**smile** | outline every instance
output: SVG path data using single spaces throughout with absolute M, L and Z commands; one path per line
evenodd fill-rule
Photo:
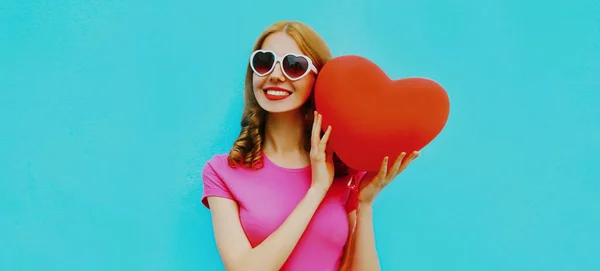
M 285 91 L 273 90 L 267 90 L 266 93 L 267 95 L 280 96 L 287 96 L 291 94 L 291 93 Z
M 265 97 L 270 100 L 282 100 L 288 97 L 292 94 L 292 92 L 286 89 L 273 87 L 268 87 L 263 90 L 265 94 Z

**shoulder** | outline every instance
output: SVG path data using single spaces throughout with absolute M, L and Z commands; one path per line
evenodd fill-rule
M 203 170 L 204 172 L 211 171 L 217 172 L 230 171 L 234 169 L 234 168 L 229 165 L 228 156 L 228 154 L 215 154 L 209 159 L 205 162 Z
M 229 186 L 226 182 L 226 177 L 228 168 L 229 168 L 227 159 L 228 155 L 226 154 L 218 154 L 211 157 L 205 164 L 202 171 L 202 181 L 204 189 L 202 197 L 202 202 L 205 206 L 209 208 L 208 197 L 212 196 L 230 199 L 234 199 L 234 198 L 229 189 Z
M 231 166 L 228 159 L 230 155 L 226 154 L 216 154 L 206 161 L 203 167 L 202 172 L 202 178 L 206 181 L 210 178 L 214 178 L 218 177 L 220 180 L 218 181 L 224 182 L 226 179 L 247 177 L 247 175 L 253 173 L 254 171 L 250 169 L 244 167 L 240 165 L 236 166 Z
M 228 161 L 227 162 L 228 156 L 227 154 L 216 154 L 206 161 L 203 167 L 202 172 L 202 178 L 205 182 L 220 175 L 229 168 Z
M 207 161 L 204 166 L 205 169 L 209 167 L 214 168 L 218 168 L 229 167 L 228 162 L 228 154 L 215 154 L 209 159 Z

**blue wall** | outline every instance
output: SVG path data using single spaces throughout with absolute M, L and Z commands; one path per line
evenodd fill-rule
M 313 26 L 328 42 L 335 54 L 359 54 L 375 61 L 393 78 L 420 76 L 433 78 L 447 88 L 451 101 L 451 116 L 445 129 L 413 165 L 394 182 L 377 201 L 375 215 L 379 250 L 384 270 L 528 270 L 600 270 L 600 36 L 600 6 L 597 1 L 583 0 L 568 4 L 564 1 L 378 1 L 368 4 L 364 1 L 273 1 L 225 3 L 194 1 L 3 1 L 0 10 L 0 270 L 222 270 L 216 251 L 208 212 L 199 202 L 201 191 L 200 171 L 204 162 L 214 154 L 227 151 L 238 132 L 245 66 L 254 39 L 268 24 L 281 19 L 301 20 Z

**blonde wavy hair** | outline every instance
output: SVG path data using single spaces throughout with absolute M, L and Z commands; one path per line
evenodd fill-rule
M 267 113 L 258 103 L 254 95 L 252 80 L 253 72 L 248 62 L 244 88 L 244 106 L 241 123 L 241 131 L 237 139 L 235 140 L 228 156 L 228 163 L 230 167 L 236 167 L 240 166 L 253 169 L 257 169 L 262 168 L 263 164 L 262 150 L 265 128 L 265 118 Z M 253 48 L 253 51 L 261 48 L 265 39 L 270 35 L 277 32 L 283 32 L 289 35 L 296 42 L 303 53 L 312 59 L 314 66 L 319 70 L 332 58 L 332 53 L 324 40 L 309 26 L 303 23 L 295 21 L 280 21 L 266 28 L 258 38 Z M 305 116 L 305 128 L 304 147 L 308 152 L 310 149 L 310 136 L 312 127 L 314 104 L 314 96 L 312 91 L 307 101 L 300 109 Z M 336 166 L 336 175 L 346 175 L 348 170 L 346 166 L 335 156 L 334 158 Z

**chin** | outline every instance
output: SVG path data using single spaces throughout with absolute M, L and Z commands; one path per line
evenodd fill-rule
M 294 105 L 286 104 L 274 104 L 269 101 L 263 103 L 259 101 L 259 105 L 266 111 L 270 113 L 285 113 L 295 111 L 300 109 L 301 108 L 301 104 Z

